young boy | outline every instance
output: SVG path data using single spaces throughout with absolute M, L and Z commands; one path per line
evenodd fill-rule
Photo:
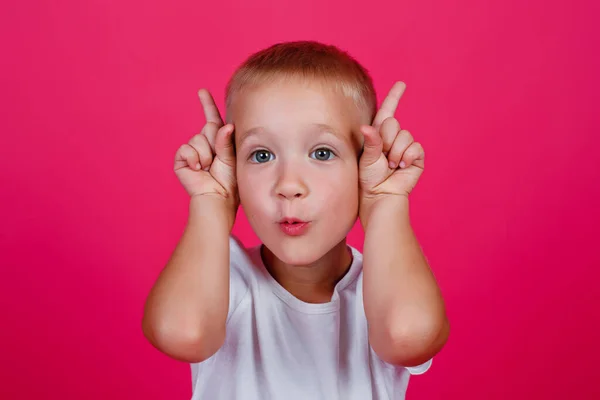
M 395 84 L 377 112 L 372 78 L 352 57 L 334 47 L 310 41 L 277 44 L 250 57 L 234 74 L 226 91 L 227 125 L 223 121 L 208 91 L 199 91 L 207 122 L 201 133 L 179 148 L 175 158 L 175 173 L 190 196 L 189 222 L 179 243 L 148 297 L 143 323 L 144 334 L 155 347 L 171 357 L 192 363 L 193 399 L 321 399 L 325 400 L 404 399 L 410 374 L 424 373 L 447 340 L 449 328 L 442 296 L 409 222 L 409 195 L 424 169 L 424 151 L 407 130 L 402 130 L 394 114 L 406 85 Z M 239 203 L 262 244 L 248 250 L 230 236 Z M 365 231 L 364 256 L 345 241 L 358 216 Z

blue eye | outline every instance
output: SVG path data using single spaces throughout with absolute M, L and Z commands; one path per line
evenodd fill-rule
M 272 153 L 266 150 L 258 150 L 254 152 L 253 152 L 250 158 L 252 162 L 259 163 L 264 163 L 272 160 Z
M 311 153 L 311 159 L 312 158 L 313 158 L 320 161 L 326 161 L 330 160 L 334 157 L 335 157 L 334 153 L 330 150 L 326 148 L 320 148 Z M 313 153 L 315 157 L 312 157 Z

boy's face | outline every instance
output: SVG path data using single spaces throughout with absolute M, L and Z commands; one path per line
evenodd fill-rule
M 356 220 L 358 212 L 358 157 L 361 145 L 359 125 L 365 123 L 353 101 L 319 82 L 289 79 L 246 89 L 237 94 L 231 108 L 231 119 L 235 127 L 238 190 L 242 206 L 254 231 L 265 245 L 283 262 L 293 265 L 304 265 L 317 261 L 344 239 Z M 285 224 L 285 218 L 295 218 L 308 224 Z

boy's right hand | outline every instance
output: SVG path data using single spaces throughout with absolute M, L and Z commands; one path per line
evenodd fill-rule
M 206 123 L 200 134 L 193 136 L 187 144 L 183 144 L 175 154 L 174 170 L 180 182 L 191 197 L 207 195 L 222 198 L 236 211 L 239 203 L 235 171 L 235 165 L 236 161 L 234 147 L 233 136 L 234 126 L 230 124 L 224 125 L 223 121 L 212 97 L 207 90 L 203 89 L 197 92 L 204 110 Z

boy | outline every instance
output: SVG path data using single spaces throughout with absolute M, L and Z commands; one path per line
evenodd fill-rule
M 144 334 L 153 345 L 171 357 L 192 363 L 193 399 L 341 399 L 404 399 L 409 375 L 425 372 L 448 338 L 449 326 L 439 288 L 410 226 L 408 197 L 424 168 L 424 151 L 407 130 L 401 130 L 394 114 L 405 87 L 401 82 L 395 84 L 378 111 L 371 77 L 353 58 L 336 48 L 314 42 L 294 42 L 275 45 L 251 56 L 234 74 L 226 90 L 227 124 L 223 123 L 210 93 L 199 91 L 207 122 L 204 129 L 176 152 L 174 171 L 191 198 L 187 228 L 147 299 L 143 324 Z M 248 250 L 230 236 L 239 203 L 262 244 Z M 346 243 L 346 236 L 358 217 L 365 231 L 364 256 Z

